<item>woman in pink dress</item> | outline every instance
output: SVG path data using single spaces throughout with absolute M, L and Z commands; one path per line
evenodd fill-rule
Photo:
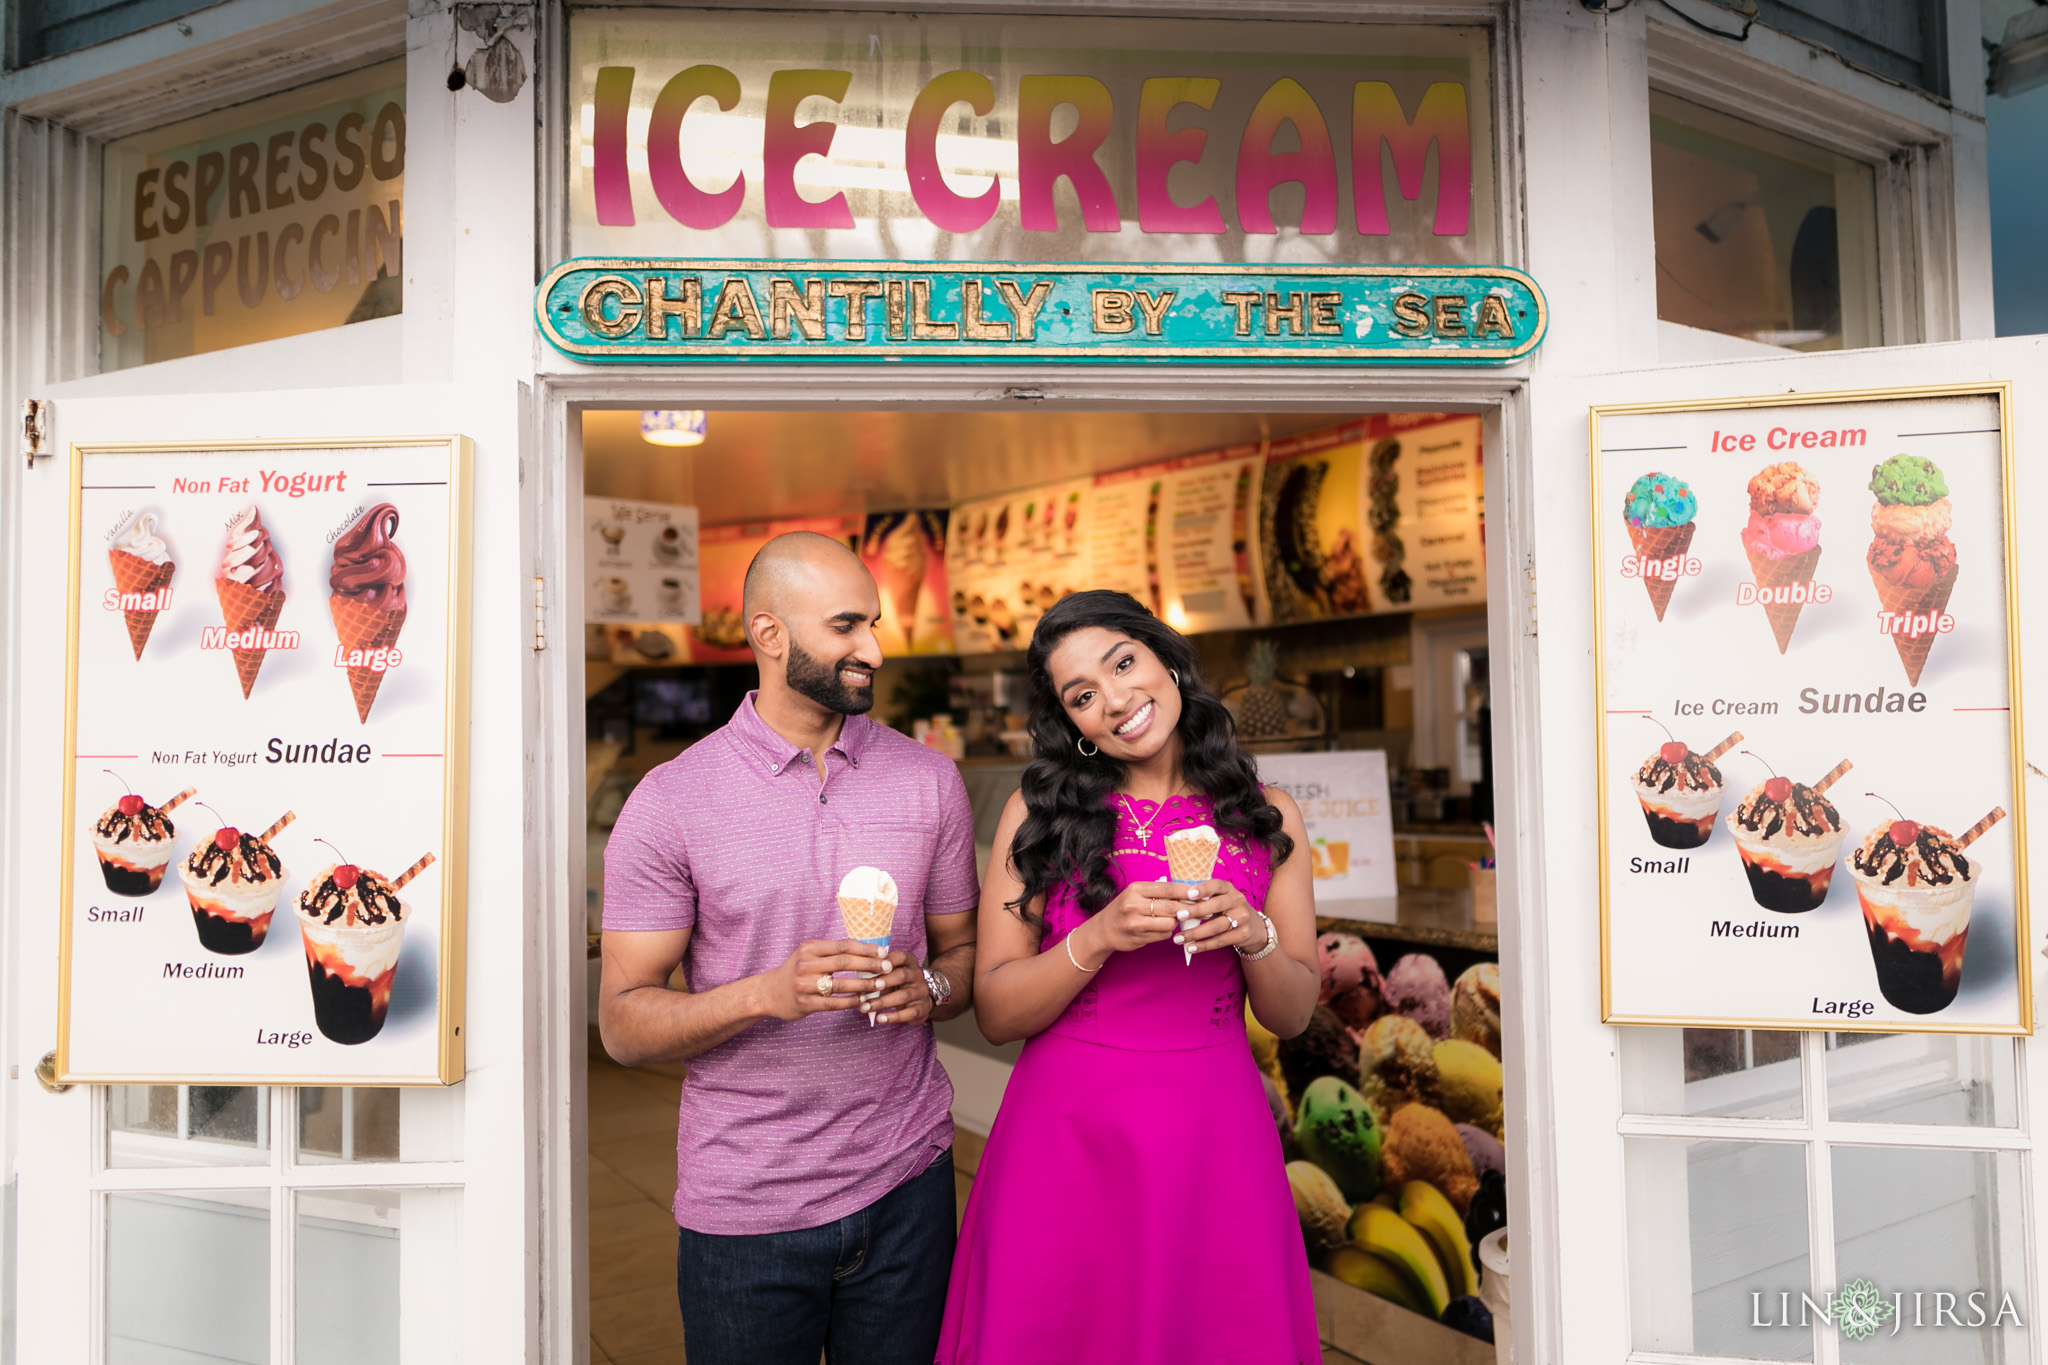
M 978 1023 L 992 1042 L 1027 1039 L 975 1177 L 956 1256 L 937 1358 L 939 1365 L 1313 1365 L 1321 1359 L 1305 1254 L 1273 1116 L 1245 1034 L 1244 1005 L 1283 1038 L 1305 1029 L 1318 995 L 1309 859 L 1289 856 L 1306 838 L 1299 810 L 1285 792 L 1260 786 L 1253 761 L 1237 749 L 1228 712 L 1200 679 L 1194 649 L 1126 594 L 1091 590 L 1062 600 L 1040 620 L 1028 657 L 1037 692 L 1030 724 L 1037 752 L 1001 819 L 979 911 Z M 1211 880 L 1196 886 L 1171 884 L 1166 837 L 1208 825 L 1221 845 Z

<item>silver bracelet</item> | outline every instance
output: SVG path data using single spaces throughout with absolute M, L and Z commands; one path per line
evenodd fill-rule
M 1265 926 L 1267 937 L 1263 946 L 1255 952 L 1247 953 L 1242 946 L 1237 946 L 1233 949 L 1241 959 L 1247 962 L 1255 962 L 1264 958 L 1272 952 L 1277 945 L 1277 936 L 1269 919 L 1264 912 L 1254 911 Z
M 1068 956 L 1075 967 L 1085 973 L 1094 973 L 1102 968 L 1088 968 L 1079 963 L 1072 950 L 1071 943 L 1071 933 L 1063 941 Z

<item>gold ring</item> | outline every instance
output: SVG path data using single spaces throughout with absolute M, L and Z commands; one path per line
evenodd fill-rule
M 831 996 L 833 992 L 833 977 L 829 974 L 821 974 L 817 980 L 817 993 L 821 996 Z

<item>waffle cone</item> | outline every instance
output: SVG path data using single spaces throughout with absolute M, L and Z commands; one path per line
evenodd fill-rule
M 843 923 L 850 937 L 860 940 L 886 938 L 891 934 L 897 906 L 896 901 L 842 896 L 838 898 Z
M 270 630 L 275 628 L 286 599 L 285 593 L 258 590 L 232 579 L 218 578 L 215 584 L 226 627 L 233 633 L 255 628 Z M 267 651 L 234 649 L 232 653 L 244 698 L 248 698 Z
M 1169 836 L 1165 842 L 1171 880 L 1183 882 L 1205 882 L 1211 878 L 1220 847 L 1220 842 L 1206 839 L 1180 839 Z
M 1884 609 L 1893 612 L 1921 612 L 1935 614 L 1944 610 L 1950 598 L 1957 575 L 1953 570 L 1941 580 L 1925 588 L 1904 587 L 1891 583 L 1873 570 L 1871 576 Z M 1938 632 L 1931 630 L 1927 634 L 1917 636 L 1895 635 L 1891 637 L 1907 674 L 1910 686 L 1916 686 Z
M 1641 527 L 1630 525 L 1628 529 L 1634 551 L 1638 559 L 1661 560 L 1684 553 L 1688 549 L 1695 531 L 1695 523 L 1688 522 L 1674 527 Z M 1643 581 L 1659 621 L 1663 619 L 1676 583 L 1675 579 L 1644 577 Z
M 121 594 L 158 592 L 168 587 L 176 566 L 170 561 L 158 564 L 119 549 L 109 550 L 109 557 L 117 587 Z M 124 618 L 135 658 L 139 661 L 159 613 L 155 611 L 123 611 Z
M 407 615 L 405 609 L 389 610 L 340 595 L 330 597 L 330 611 L 341 645 L 348 650 L 372 650 L 388 647 L 395 643 Z M 366 722 L 385 673 L 368 668 L 348 667 L 347 673 L 360 722 Z
M 1754 579 L 1760 589 L 1786 587 L 1796 584 L 1811 584 L 1821 549 L 1818 545 L 1807 551 L 1775 559 L 1746 547 Z M 1782 654 L 1786 653 L 1804 603 L 1772 603 L 1763 605 Z

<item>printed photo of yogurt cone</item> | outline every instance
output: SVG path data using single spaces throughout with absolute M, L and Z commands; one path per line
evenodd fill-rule
M 898 904 L 898 887 L 892 876 L 885 871 L 869 866 L 859 866 L 844 874 L 837 895 L 842 924 L 848 937 L 886 952 L 891 937 Z M 880 973 L 853 973 L 865 979 L 872 979 Z M 869 1024 L 873 1027 L 874 1015 L 869 1013 Z
M 1176 885 L 1199 886 L 1211 879 L 1220 849 L 1220 838 L 1213 827 L 1205 825 L 1173 830 L 1163 837 L 1169 866 L 1169 880 Z M 1184 965 L 1192 963 L 1193 947 L 1184 945 Z
M 232 520 L 215 587 L 227 631 L 234 635 L 253 630 L 268 631 L 276 628 L 286 597 L 282 581 L 282 562 L 257 509 L 252 503 Z M 237 648 L 231 650 L 243 696 L 248 699 L 268 650 Z
M 299 924 L 306 959 L 316 1026 L 326 1039 L 352 1047 L 376 1038 L 386 1021 L 410 908 L 397 893 L 435 859 L 429 852 L 393 881 L 370 869 L 346 863 L 331 865 L 314 878 L 298 900 Z
M 399 525 L 399 512 L 393 504 L 381 503 L 364 512 L 335 543 L 329 575 L 330 611 L 345 658 L 358 652 L 365 657 L 395 644 L 407 615 L 405 590 L 406 562 L 402 552 L 392 539 Z M 365 724 L 386 673 L 383 669 L 349 664 L 345 668 L 360 722 Z
M 1811 788 L 1776 775 L 1752 790 L 1726 819 L 1758 905 L 1780 913 L 1800 913 L 1818 908 L 1826 900 L 1847 829 L 1835 807 L 1825 799 L 1824 791 L 1853 766 L 1846 759 Z
M 1918 1016 L 1939 1012 L 1952 1003 L 1959 990 L 1975 892 L 1980 881 L 1979 866 L 1962 851 L 2006 814 L 1997 807 L 1958 839 L 1937 827 L 1900 818 L 1873 830 L 1851 858 L 1851 865 L 1880 992 L 1895 1007 Z
M 170 603 L 170 584 L 176 569 L 167 544 L 156 532 L 159 517 L 152 511 L 139 512 L 119 534 L 107 552 L 134 658 L 139 661 L 159 615 Z
M 269 842 L 296 817 L 289 811 L 261 835 L 253 835 L 223 824 L 210 839 L 198 844 L 181 864 L 180 871 L 201 946 L 220 955 L 238 955 L 253 952 L 264 942 L 287 872 Z

